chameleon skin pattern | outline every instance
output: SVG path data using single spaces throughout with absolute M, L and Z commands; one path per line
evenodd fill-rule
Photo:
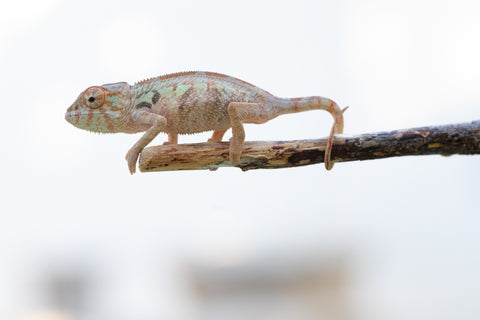
M 212 73 L 197 72 L 193 73 L 179 73 L 141 82 L 136 84 L 136 98 L 135 107 L 149 106 L 153 112 L 163 115 L 167 120 L 167 127 L 166 132 L 184 134 L 189 134 L 213 130 L 230 128 L 230 121 L 227 109 L 229 102 L 254 102 L 263 101 L 268 93 L 254 86 L 228 76 Z
M 334 118 L 334 124 L 330 133 L 325 156 L 326 169 L 331 169 L 330 155 L 334 134 L 343 132 L 343 112 L 333 100 L 317 96 L 298 98 L 279 98 L 249 83 L 226 75 L 210 72 L 182 72 L 157 77 L 139 82 L 132 86 L 124 82 L 91 87 L 85 90 L 67 110 L 64 118 L 76 127 L 94 132 L 109 133 L 123 132 L 127 133 L 146 132 L 127 153 L 127 160 L 130 172 L 134 174 L 137 159 L 140 151 L 161 132 L 169 133 L 168 143 L 176 144 L 178 134 L 190 134 L 213 130 L 214 132 L 210 141 L 221 141 L 226 130 L 232 127 L 232 138 L 230 142 L 230 159 L 233 164 L 238 164 L 245 136 L 243 123 L 263 123 L 283 114 L 319 109 L 328 111 Z

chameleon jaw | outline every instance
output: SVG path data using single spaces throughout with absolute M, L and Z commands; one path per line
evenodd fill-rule
M 111 133 L 122 132 L 120 127 L 116 124 L 117 120 L 120 116 L 120 111 L 80 110 L 76 110 L 74 111 L 68 111 L 65 115 L 65 120 L 74 126 L 81 129 L 93 132 L 102 133 Z

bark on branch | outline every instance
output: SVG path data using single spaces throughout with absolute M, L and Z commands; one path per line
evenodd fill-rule
M 439 154 L 443 155 L 464 154 L 480 154 L 480 120 L 475 122 L 440 126 L 434 126 L 365 134 L 354 136 L 339 136 L 335 138 L 332 153 L 332 160 L 336 162 L 377 159 L 391 157 L 414 155 L 426 155 Z M 145 148 L 140 156 L 139 167 L 142 172 L 182 170 L 199 170 L 206 169 L 215 170 L 220 167 L 228 167 L 232 166 L 229 160 L 229 142 L 207 142 L 203 143 L 156 146 Z M 312 140 L 278 141 L 263 141 L 245 142 L 239 167 L 243 170 L 284 168 L 309 165 L 323 162 L 326 139 L 316 139 Z

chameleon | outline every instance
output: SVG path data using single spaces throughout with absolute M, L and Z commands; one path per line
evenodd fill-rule
M 129 150 L 126 155 L 127 164 L 131 174 L 135 173 L 137 160 L 142 150 L 161 132 L 168 133 L 168 141 L 163 144 L 178 144 L 178 134 L 192 134 L 207 131 L 214 131 L 208 142 L 220 142 L 228 129 L 232 128 L 232 135 L 229 146 L 229 159 L 233 166 L 239 165 L 245 137 L 244 123 L 262 124 L 280 115 L 318 109 L 327 111 L 333 116 L 334 122 L 327 141 L 324 162 L 327 170 L 332 169 L 331 153 L 334 134 L 342 134 L 344 125 L 343 114 L 348 107 L 341 109 L 333 100 L 318 96 L 294 98 L 281 98 L 245 81 L 219 73 L 194 71 L 169 74 L 141 81 L 131 85 L 125 82 L 113 83 L 90 87 L 81 93 L 72 105 L 66 110 L 65 119 L 74 126 L 89 131 L 103 133 L 132 133 L 145 132 L 142 136 Z

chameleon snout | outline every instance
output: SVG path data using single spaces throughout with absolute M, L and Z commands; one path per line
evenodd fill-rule
M 79 109 L 78 108 L 77 102 L 76 102 L 72 104 L 67 110 L 64 117 L 67 122 L 72 123 L 73 119 L 74 119 L 75 111 Z
M 75 102 L 67 109 L 66 115 L 67 114 L 70 112 L 74 111 L 78 109 L 78 104 L 79 103 Z

